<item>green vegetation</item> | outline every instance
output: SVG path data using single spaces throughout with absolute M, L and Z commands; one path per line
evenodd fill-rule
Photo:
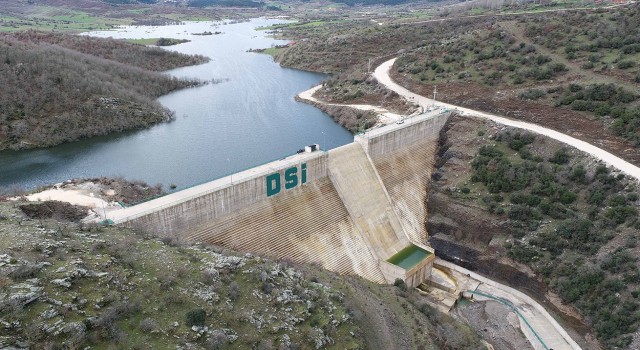
M 99 16 L 95 16 L 85 13 L 77 13 L 74 15 L 43 17 L 33 17 L 0 15 L 0 32 L 12 32 L 30 29 L 34 30 L 51 31 L 50 30 L 76 32 L 111 29 L 118 25 L 128 24 L 131 22 L 120 19 L 110 19 Z
M 109 348 L 110 344 L 120 348 L 139 348 L 170 349 L 179 345 L 210 349 L 227 348 L 268 348 L 284 343 L 310 350 L 320 343 L 324 348 L 356 349 L 362 347 L 362 340 L 349 334 L 360 332 L 344 304 L 344 295 L 339 291 L 304 277 L 302 272 L 287 266 L 249 255 L 221 254 L 212 249 L 182 245 L 177 240 L 153 238 L 122 229 L 72 224 L 64 221 L 30 220 L 17 213 L 9 203 L 0 203 L 3 233 L 0 241 L 3 265 L 0 269 L 0 307 L 4 321 L 21 326 L 2 329 L 3 344 L 12 345 L 17 341 L 26 342 L 33 348 Z
M 634 142 L 636 146 L 640 146 L 640 130 L 638 127 L 640 124 L 640 106 L 632 104 L 640 97 L 635 93 L 627 90 L 614 84 L 597 84 L 584 86 L 576 84 L 571 84 L 567 87 L 560 86 L 554 89 L 550 96 L 555 99 L 556 105 L 563 106 L 567 106 L 574 110 L 591 112 L 597 116 L 614 118 L 611 129 L 618 135 L 622 136 L 629 140 Z
M 138 39 L 124 39 L 124 41 L 134 44 L 145 45 L 156 45 L 157 41 L 161 38 L 142 38 Z
M 416 80 L 422 82 L 437 83 L 451 81 L 474 82 L 489 86 L 500 85 L 516 85 L 553 79 L 565 73 L 568 69 L 563 63 L 554 61 L 551 57 L 539 52 L 534 45 L 528 45 L 522 42 L 518 43 L 514 36 L 496 26 L 495 28 L 481 30 L 470 33 L 459 29 L 460 35 L 454 40 L 449 39 L 444 52 L 440 40 L 433 41 L 409 54 L 403 56 L 397 61 L 396 66 L 399 73 L 408 73 Z
M 561 147 L 545 157 L 533 148 L 535 138 L 529 133 L 506 131 L 495 136 L 496 145 L 481 147 L 473 161 L 471 182 L 483 184 L 478 190 L 484 207 L 490 212 L 508 220 L 512 238 L 506 244 L 508 256 L 517 261 L 528 265 L 568 302 L 576 306 L 592 324 L 597 336 L 609 347 L 624 347 L 631 343 L 631 334 L 640 326 L 638 291 L 640 287 L 640 271 L 635 263 L 632 247 L 619 247 L 612 255 L 602 254 L 604 248 L 616 236 L 627 236 L 629 240 L 635 240 L 640 226 L 637 189 L 635 184 L 603 165 L 590 165 L 573 151 Z
M 287 48 L 279 47 L 271 47 L 260 51 L 263 53 L 276 57 L 286 49 Z
M 391 286 L 378 285 L 356 277 L 339 276 L 313 266 L 294 266 L 247 254 L 239 254 L 216 247 L 189 246 L 178 237 L 159 238 L 125 229 L 67 222 L 59 215 L 52 215 L 59 220 L 27 218 L 17 209 L 18 203 L 0 202 L 0 311 L 3 321 L 11 325 L 0 330 L 4 345 L 26 344 L 31 348 L 127 348 L 174 349 L 178 347 L 200 349 L 352 349 L 375 348 L 383 343 L 399 348 L 436 348 L 477 349 L 480 343 L 477 335 L 466 326 L 430 308 L 415 291 L 403 291 Z
M 163 71 L 185 66 L 201 64 L 209 61 L 209 58 L 199 55 L 187 55 L 158 48 L 145 47 L 128 43 L 122 40 L 56 33 L 48 33 L 29 30 L 16 33 L 9 33 L 0 35 L 0 40 L 7 41 L 16 41 L 27 44 L 45 46 L 42 44 L 48 44 L 58 46 L 85 54 L 152 71 Z
M 2 81 L 0 92 L 0 149 L 12 148 L 17 149 L 50 146 L 91 136 L 144 127 L 172 119 L 171 113 L 155 102 L 155 98 L 174 90 L 195 85 L 201 82 L 176 79 L 149 70 L 162 70 L 205 62 L 206 58 L 199 56 L 190 56 L 115 40 L 30 31 L 0 35 L 0 74 Z
M 537 44 L 542 45 L 547 48 L 562 52 L 565 57 L 579 64 L 588 65 L 587 69 L 606 74 L 610 71 L 630 78 L 639 70 L 634 63 L 640 61 L 640 41 L 637 37 L 637 29 L 640 25 L 640 9 L 637 5 L 624 10 L 609 12 L 602 11 L 590 12 L 574 11 L 555 17 L 545 17 L 545 22 L 532 20 L 527 22 L 525 33 L 528 37 L 535 40 Z

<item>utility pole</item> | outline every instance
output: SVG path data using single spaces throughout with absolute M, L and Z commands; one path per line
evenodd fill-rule
M 370 73 L 371 71 L 371 66 L 372 60 L 370 57 L 368 60 L 368 66 L 367 73 Z
M 433 102 L 432 106 L 435 106 L 436 97 L 437 93 L 437 86 L 434 86 L 433 97 Z

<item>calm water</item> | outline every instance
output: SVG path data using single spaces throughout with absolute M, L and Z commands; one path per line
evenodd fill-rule
M 323 80 L 325 75 L 280 68 L 268 55 L 245 52 L 251 48 L 262 48 L 285 42 L 265 38 L 265 31 L 254 31 L 255 27 L 273 24 L 276 20 L 257 19 L 245 23 L 221 25 L 217 23 L 205 22 L 163 27 L 127 27 L 117 31 L 89 33 L 95 36 L 122 38 L 150 38 L 161 37 L 186 38 L 192 42 L 166 48 L 190 54 L 201 54 L 213 58 L 208 64 L 171 70 L 169 74 L 180 77 L 191 77 L 205 80 L 224 79 L 221 83 L 178 91 L 160 98 L 159 102 L 176 113 L 176 121 L 144 130 L 91 139 L 42 150 L 0 153 L 0 186 L 18 186 L 29 189 L 74 178 L 104 176 L 122 176 L 128 179 L 140 179 L 152 184 L 175 184 L 181 189 L 293 154 L 305 145 L 313 143 L 325 144 L 332 148 L 351 142 L 352 136 L 328 116 L 312 106 L 294 101 L 294 96 Z M 223 35 L 195 36 L 189 33 L 222 31 Z

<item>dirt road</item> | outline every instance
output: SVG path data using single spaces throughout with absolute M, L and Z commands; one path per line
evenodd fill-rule
M 378 66 L 373 74 L 377 80 L 391 90 L 406 98 L 410 101 L 418 104 L 424 108 L 434 105 L 454 110 L 463 115 L 474 116 L 489 119 L 498 123 L 531 131 L 552 138 L 583 151 L 600 160 L 618 169 L 624 173 L 640 181 L 640 168 L 606 151 L 591 144 L 560 132 L 531 123 L 514 120 L 484 112 L 440 102 L 414 93 L 394 82 L 389 75 L 389 71 L 396 59 L 395 58 L 385 62 Z
M 521 328 L 535 349 L 580 349 L 580 347 L 550 315 L 542 306 L 526 295 L 516 290 L 465 270 L 455 265 L 451 264 L 450 268 L 469 274 L 474 278 L 482 282 L 475 297 L 487 300 L 503 300 L 517 311 L 521 319 Z M 487 113 L 440 102 L 414 93 L 394 82 L 389 75 L 389 71 L 396 59 L 391 59 L 381 64 L 373 74 L 379 82 L 410 101 L 418 104 L 425 109 L 434 105 L 458 111 L 460 114 L 490 119 L 498 123 L 524 129 L 544 135 L 552 138 L 581 150 L 617 168 L 636 179 L 640 179 L 640 168 L 639 168 L 612 154 L 581 140 L 556 131 L 535 124 L 518 121 Z
M 480 282 L 480 285 L 471 291 L 475 299 L 480 300 L 492 300 L 497 301 L 513 309 L 519 315 L 520 328 L 534 349 L 548 350 L 553 349 L 558 350 L 562 349 L 571 350 L 577 350 L 581 348 L 540 304 L 525 294 L 505 285 L 496 282 L 454 264 L 438 258 L 435 263 L 456 271 L 473 279 Z

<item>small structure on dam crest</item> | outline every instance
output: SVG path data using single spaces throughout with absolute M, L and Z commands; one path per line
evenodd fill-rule
M 379 283 L 392 283 L 400 277 L 410 287 L 418 286 L 430 276 L 435 255 L 433 249 L 425 245 L 428 237 L 424 224 L 426 220 L 426 195 L 437 149 L 439 134 L 449 115 L 446 111 L 434 111 L 411 118 L 402 124 L 393 124 L 356 136 L 354 142 L 329 151 L 304 152 L 131 207 L 115 213 L 111 219 L 114 223 L 163 235 L 178 236 L 194 242 L 205 242 L 243 251 L 304 263 L 316 263 L 329 270 L 344 274 L 355 274 Z

